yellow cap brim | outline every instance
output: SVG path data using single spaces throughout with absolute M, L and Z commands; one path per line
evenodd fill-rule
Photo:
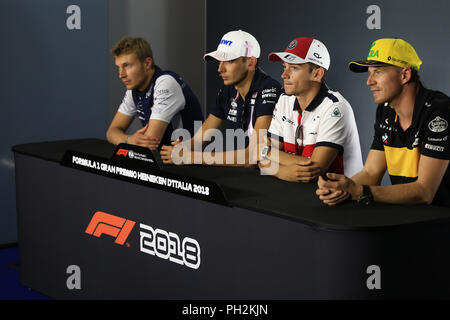
M 391 65 L 383 62 L 382 62 L 374 60 L 365 60 L 361 61 L 352 61 L 349 63 L 349 67 L 351 71 L 359 73 L 366 72 L 368 71 L 368 67 L 385 66 Z

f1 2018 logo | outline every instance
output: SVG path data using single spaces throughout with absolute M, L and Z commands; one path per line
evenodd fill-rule
M 85 232 L 85 233 L 93 235 L 99 238 L 102 234 L 106 234 L 116 238 L 115 243 L 122 245 L 124 244 L 135 224 L 134 221 L 129 220 L 109 214 L 99 211 L 97 211 L 92 218 Z
M 162 258 L 178 264 L 186 266 L 193 269 L 198 269 L 201 263 L 200 252 L 200 246 L 197 240 L 187 237 L 181 239 L 177 234 L 160 229 L 155 229 L 150 226 L 140 223 L 140 251 L 144 253 Z M 103 212 L 97 211 L 93 216 L 85 232 L 85 233 L 99 237 L 103 234 L 109 235 L 115 238 L 115 244 L 123 245 L 129 236 L 136 222 Z

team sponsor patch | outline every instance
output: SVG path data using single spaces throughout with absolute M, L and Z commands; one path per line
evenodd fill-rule
M 388 142 L 388 134 L 386 133 L 382 136 L 382 140 L 384 144 L 387 144 Z
M 333 117 L 341 117 L 342 115 L 338 107 L 336 107 L 333 111 L 331 115 Z
M 156 89 L 155 94 L 160 95 L 164 94 L 168 94 L 170 93 L 169 89 L 159 89 L 161 90 L 157 90 Z
M 425 148 L 428 149 L 435 151 L 439 151 L 442 152 L 446 149 L 442 146 L 438 146 L 429 144 L 425 144 Z
M 273 87 L 269 89 L 266 89 L 262 90 L 261 94 L 262 92 L 262 94 L 271 93 L 275 92 L 276 94 L 277 90 L 277 89 Z
M 438 142 L 447 141 L 448 137 L 449 136 L 445 136 L 441 138 L 431 138 L 433 137 L 428 138 L 429 141 L 433 141 Z
M 288 46 L 288 49 L 292 50 L 293 49 L 297 46 L 297 40 L 293 40 Z
M 438 116 L 437 117 L 430 121 L 428 125 L 429 130 L 437 133 L 442 132 L 446 130 L 448 126 L 448 122 L 444 119 Z

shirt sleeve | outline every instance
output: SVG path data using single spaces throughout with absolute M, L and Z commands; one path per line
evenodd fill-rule
M 327 146 L 343 151 L 344 146 L 350 130 L 351 126 L 349 122 L 352 118 L 350 114 L 351 108 L 343 103 L 334 103 L 322 114 L 318 130 L 316 142 L 316 146 Z
M 179 112 L 184 109 L 186 101 L 181 88 L 177 81 L 173 77 L 169 75 L 162 75 L 156 80 L 154 90 L 152 111 L 150 119 L 158 120 L 170 123 L 175 114 Z
M 282 119 L 281 119 L 283 115 L 282 114 L 281 108 L 282 102 L 281 100 L 285 98 L 285 96 L 281 96 L 274 108 L 272 114 L 272 118 L 270 126 L 268 132 L 268 136 L 277 139 L 277 138 L 282 141 L 283 139 L 283 134 Z
M 379 105 L 376 112 L 376 118 L 374 126 L 374 134 L 373 141 L 371 147 L 371 149 L 382 151 L 384 151 L 383 139 L 382 138 L 383 134 L 384 134 L 380 124 L 382 123 L 383 105 Z
M 446 105 L 439 106 L 439 108 L 429 116 L 425 123 L 427 125 L 423 129 L 425 130 L 423 143 L 423 147 L 421 153 L 423 155 L 439 159 L 450 160 L 449 124 L 450 120 L 450 103 Z
M 215 102 L 211 107 L 209 113 L 221 119 L 225 119 L 225 114 L 223 106 L 224 100 L 224 88 L 223 88 L 219 90 L 216 97 Z
M 127 90 L 123 99 L 123 100 L 118 109 L 118 112 L 129 116 L 133 116 L 134 117 L 137 113 L 137 109 L 134 102 L 132 95 L 132 91 L 131 90 Z
M 277 102 L 282 92 L 281 87 L 278 82 L 272 79 L 269 79 L 262 88 L 263 89 L 258 92 L 258 96 L 256 98 L 254 110 L 254 118 L 256 119 L 261 116 L 273 115 L 274 109 Z

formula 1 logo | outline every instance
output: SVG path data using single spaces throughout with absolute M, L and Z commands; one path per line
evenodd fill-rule
M 119 149 L 116 154 L 119 156 L 122 155 L 125 157 L 127 157 L 129 151 L 125 149 Z
M 129 220 L 109 214 L 99 211 L 97 211 L 93 216 L 85 232 L 85 233 L 99 237 L 103 234 L 107 234 L 116 238 L 115 243 L 122 245 L 124 244 L 135 224 L 134 221 Z
M 180 237 L 175 233 L 167 231 L 144 224 L 140 222 L 140 241 L 140 252 L 173 262 L 194 269 L 199 269 L 201 261 L 201 253 L 200 246 L 197 240 L 189 237 Z M 133 221 L 103 212 L 97 210 L 94 214 L 88 226 L 85 231 L 85 233 L 99 237 L 103 234 L 107 234 L 116 238 L 115 243 L 123 245 L 127 239 L 135 225 L 135 221 Z M 131 247 L 127 242 L 127 247 Z

